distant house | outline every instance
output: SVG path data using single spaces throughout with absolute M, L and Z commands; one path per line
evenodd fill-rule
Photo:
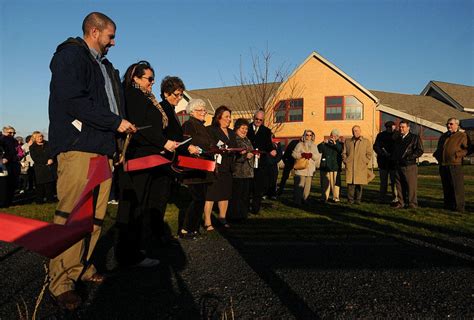
M 332 129 L 337 128 L 343 136 L 350 138 L 352 126 L 359 125 L 362 129 L 362 134 L 373 142 L 377 134 L 384 129 L 383 124 L 389 120 L 398 122 L 402 119 L 410 120 L 412 130 L 422 137 L 426 155 L 420 160 L 433 161 L 432 155 L 439 137 L 446 130 L 445 123 L 450 116 L 460 119 L 474 118 L 472 114 L 466 111 L 474 111 L 474 87 L 431 81 L 420 95 L 414 95 L 368 90 L 336 66 L 314 51 L 296 68 L 286 81 L 279 83 L 262 84 L 249 89 L 256 90 L 267 90 L 271 88 L 274 93 L 267 105 L 266 125 L 273 129 L 276 139 L 286 144 L 289 139 L 300 138 L 305 129 L 315 130 L 318 142 L 329 135 Z M 233 111 L 233 118 L 243 117 L 251 119 L 253 111 L 248 106 L 248 88 L 239 86 L 191 90 L 186 92 L 188 98 L 201 98 L 207 102 L 211 110 L 223 104 L 229 106 Z

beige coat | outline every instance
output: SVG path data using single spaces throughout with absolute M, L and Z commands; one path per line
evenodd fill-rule
M 354 137 L 345 140 L 342 156 L 346 169 L 346 183 L 351 184 L 359 184 L 363 185 L 368 184 L 368 166 L 371 160 L 372 156 L 372 146 L 368 139 L 361 137 L 358 141 Z
M 320 165 L 321 155 L 317 149 L 317 145 L 313 142 L 310 148 L 306 149 L 303 142 L 300 141 L 296 146 L 292 154 L 293 158 L 300 159 L 302 153 L 312 153 L 312 157 L 309 161 L 309 165 L 306 169 L 296 170 L 295 168 L 295 174 L 301 176 L 313 176 L 314 172 Z

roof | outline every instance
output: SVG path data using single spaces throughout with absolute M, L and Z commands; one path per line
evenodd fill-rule
M 430 96 L 413 95 L 370 90 L 376 97 L 380 99 L 380 104 L 377 109 L 418 123 L 429 126 L 441 131 L 445 131 L 445 125 L 447 118 L 454 117 L 458 119 L 466 119 L 473 118 L 472 114 L 460 111 L 447 104 L 436 99 Z
M 215 88 L 201 89 L 191 90 L 187 90 L 188 95 L 192 98 L 199 98 L 204 100 L 208 104 L 208 108 L 214 110 L 221 105 L 227 105 L 233 112 L 250 113 L 257 111 L 251 106 L 254 99 L 249 98 L 249 94 L 252 93 L 255 95 L 269 98 L 268 93 L 275 93 L 278 89 L 281 83 L 279 82 L 273 82 L 273 83 L 250 85 L 243 85 Z
M 468 111 L 465 109 L 472 109 L 471 112 L 474 111 L 474 86 L 470 86 L 438 81 L 430 81 L 424 89 L 421 94 L 424 95 L 431 95 L 431 90 L 436 91 L 440 96 L 446 100 L 446 102 L 461 110 Z
M 318 60 L 346 80 L 353 85 L 362 92 L 375 102 L 378 102 L 376 97 L 368 90 L 335 65 L 315 51 L 313 51 L 290 75 L 288 78 L 289 79 L 293 77 L 310 59 L 314 58 Z

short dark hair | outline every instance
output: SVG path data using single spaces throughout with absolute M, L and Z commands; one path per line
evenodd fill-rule
M 151 66 L 149 62 L 143 60 L 129 66 L 127 69 L 125 74 L 123 78 L 123 84 L 124 88 L 130 87 L 133 83 L 133 79 L 135 76 L 140 77 L 144 75 L 146 70 L 150 70 L 155 74 L 154 70 Z
M 99 12 L 90 12 L 84 19 L 82 25 L 82 30 L 84 35 L 94 27 L 101 31 L 105 29 L 108 25 L 112 25 L 116 30 L 116 25 L 114 21 L 110 18 L 104 14 Z
M 400 125 L 403 123 L 407 125 L 409 127 L 410 126 L 410 122 L 407 120 L 402 120 L 399 122 L 399 126 Z
M 231 114 L 233 112 L 227 106 L 223 105 L 220 105 L 215 111 L 214 117 L 212 119 L 212 125 L 215 126 L 219 126 L 219 122 L 218 122 L 222 117 L 224 112 L 227 111 Z
M 180 89 L 184 91 L 185 90 L 185 86 L 183 82 L 179 77 L 173 76 L 167 76 L 162 80 L 161 85 L 161 95 L 164 100 L 164 93 L 171 94 L 176 90 Z
M 236 120 L 234 124 L 234 130 L 236 130 L 240 128 L 241 126 L 245 126 L 249 127 L 249 123 L 247 119 L 243 118 L 240 118 Z
M 396 124 L 392 121 L 388 121 L 386 122 L 385 123 L 385 128 L 390 128 L 394 125 Z

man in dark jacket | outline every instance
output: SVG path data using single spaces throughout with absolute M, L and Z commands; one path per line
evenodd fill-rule
M 380 203 L 384 203 L 387 191 L 388 183 L 388 178 L 390 178 L 390 182 L 392 193 L 392 203 L 398 203 L 397 192 L 395 186 L 395 167 L 392 158 L 393 149 L 395 140 L 394 131 L 396 127 L 395 123 L 392 121 L 387 121 L 385 124 L 385 131 L 379 133 L 376 138 L 373 148 L 377 155 L 377 162 L 379 170 L 380 179 L 379 200 Z
M 278 187 L 277 195 L 279 196 L 283 194 L 286 183 L 290 173 L 294 166 L 295 160 L 292 155 L 293 151 L 300 140 L 299 139 L 295 139 L 290 141 L 286 147 L 282 157 L 282 160 L 284 164 L 284 168 L 283 169 L 281 178 L 280 183 Z
M 8 174 L 5 178 L 7 187 L 6 190 L 5 198 L 3 202 L 3 206 L 7 207 L 11 205 L 14 197 L 15 190 L 17 189 L 21 168 L 20 161 L 17 150 L 18 146 L 18 142 L 14 137 L 16 133 L 14 128 L 11 126 L 4 126 L 0 138 L 2 141 L 4 152 L 3 158 L 6 160 L 4 164 Z
M 459 130 L 459 120 L 455 118 L 450 118 L 446 123 L 448 131 L 442 134 L 438 142 L 437 148 L 433 155 L 437 159 L 439 166 L 439 171 L 443 188 L 444 200 L 444 205 L 445 209 L 452 210 L 460 212 L 464 212 L 465 207 L 464 192 L 464 178 L 462 164 L 463 158 L 468 154 L 469 144 L 469 139 L 466 133 Z
M 265 115 L 263 110 L 258 110 L 254 115 L 253 121 L 250 125 L 247 136 L 252 143 L 254 149 L 257 149 L 262 152 L 258 161 L 258 166 L 254 171 L 254 175 L 251 194 L 252 198 L 252 204 L 251 213 L 258 214 L 260 210 L 261 202 L 263 193 L 269 185 L 269 173 L 270 169 L 269 164 L 270 162 L 267 157 L 275 157 L 277 153 L 272 142 L 272 133 L 270 129 L 263 124 Z
M 59 201 L 55 214 L 54 223 L 64 224 L 78 199 L 87 181 L 87 176 L 90 159 L 99 155 L 113 156 L 116 151 L 115 134 L 126 132 L 135 132 L 136 128 L 121 116 L 123 108 L 123 102 L 118 73 L 105 57 L 110 47 L 114 46 L 116 25 L 110 18 L 101 13 L 93 12 L 84 19 L 82 27 L 84 38 L 70 38 L 58 46 L 50 64 L 52 75 L 50 86 L 49 111 L 50 124 L 49 134 L 52 156 L 57 156 L 58 169 L 57 193 Z M 97 272 L 93 265 L 87 262 L 91 256 L 100 234 L 100 227 L 104 218 L 111 185 L 111 178 L 100 185 L 95 202 L 94 229 L 87 242 L 83 240 L 74 245 L 57 257 L 50 261 L 49 274 L 51 279 L 49 289 L 61 307 L 71 310 L 76 309 L 81 303 L 81 299 L 75 290 L 75 282 L 80 281 L 102 282 L 105 278 Z
M 399 125 L 400 135 L 396 138 L 393 153 L 393 160 L 395 161 L 396 169 L 396 185 L 399 203 L 394 208 L 402 208 L 406 207 L 413 208 L 417 208 L 418 204 L 417 199 L 417 160 L 424 152 L 421 140 L 419 136 L 410 132 L 409 121 L 402 120 Z

